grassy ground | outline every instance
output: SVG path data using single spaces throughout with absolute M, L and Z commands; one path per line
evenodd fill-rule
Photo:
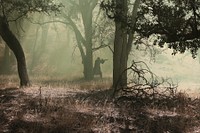
M 191 98 L 185 93 L 177 93 L 174 100 L 161 100 L 150 102 L 143 100 L 143 103 L 135 102 L 139 99 L 133 100 L 127 100 L 126 98 L 118 100 L 110 98 L 111 90 L 109 89 L 111 84 L 111 79 L 97 80 L 91 82 L 87 82 L 82 80 L 69 81 L 68 79 L 64 80 L 60 78 L 44 77 L 36 77 L 32 79 L 33 83 L 32 87 L 26 88 L 18 88 L 18 81 L 16 76 L 0 76 L 0 132 L 5 133 L 11 132 L 16 133 L 194 133 L 200 132 L 200 100 L 197 98 Z

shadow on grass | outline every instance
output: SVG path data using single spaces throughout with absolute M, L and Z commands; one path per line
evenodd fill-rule
M 166 104 L 161 104 L 164 108 L 156 107 L 157 105 L 152 106 L 152 103 L 147 103 L 141 106 L 137 106 L 137 104 L 129 104 L 129 102 L 124 99 L 124 102 L 119 102 L 117 105 L 115 100 L 109 97 L 113 91 L 109 89 L 95 90 L 89 91 L 86 93 L 78 93 L 72 98 L 64 98 L 64 101 L 62 98 L 44 99 L 28 97 L 23 94 L 16 88 L 8 88 L 6 89 L 0 90 L 0 95 L 1 107 L 5 107 L 0 110 L 2 113 L 0 113 L 0 125 L 8 125 L 9 129 L 7 132 L 16 133 L 84 133 L 107 132 L 132 133 L 163 133 L 167 132 L 174 133 L 182 133 L 186 132 L 191 128 L 199 125 L 200 112 L 197 112 L 199 109 L 200 100 L 196 99 L 195 101 L 188 98 L 184 95 L 178 95 L 176 103 L 173 108 L 178 110 L 175 112 L 171 112 L 169 115 L 165 112 L 171 111 Z M 76 109 L 77 104 L 82 107 L 80 109 L 85 107 L 84 101 L 89 101 L 90 107 L 92 104 L 93 108 L 98 108 L 102 109 L 99 113 L 94 113 L 82 112 Z M 15 112 L 15 108 L 5 113 L 4 109 L 8 106 L 15 106 L 20 104 L 19 108 L 22 109 L 18 112 L 16 117 L 12 116 L 13 114 L 9 115 L 9 113 L 13 111 Z M 106 112 L 100 107 L 107 106 L 105 103 L 110 103 L 116 106 L 112 109 Z M 27 120 L 23 118 L 26 114 L 31 115 L 38 116 L 38 119 L 29 119 Z M 117 115 L 108 112 L 113 112 L 113 111 L 117 111 Z M 14 117 L 15 119 L 9 120 L 10 117 Z M 11 104 L 14 102 L 18 102 L 18 104 Z M 165 108 L 165 111 L 159 110 Z M 94 128 L 95 127 L 99 127 L 98 130 Z M 103 129 L 109 127 L 107 130 Z M 20 99 L 22 101 L 16 101 Z M 162 100 L 157 102 L 163 102 Z M 192 109 L 195 110 L 193 113 Z M 100 103 L 98 105 L 95 103 Z M 148 111 L 151 109 L 153 111 Z M 168 104 L 170 104 L 171 100 Z M 191 109 L 191 105 L 193 108 Z

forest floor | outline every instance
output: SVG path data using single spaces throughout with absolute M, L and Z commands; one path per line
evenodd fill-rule
M 22 88 L 17 87 L 17 80 L 7 77 L 0 77 L 0 133 L 76 133 L 200 133 L 200 98 L 192 98 L 185 93 L 177 93 L 179 104 L 170 108 L 164 106 L 154 106 L 150 105 L 139 106 L 126 101 L 120 102 L 116 102 L 116 100 L 110 98 L 111 90 L 109 89 L 110 83 L 109 79 L 93 81 L 94 82 L 86 82 L 80 81 L 72 82 L 62 81 L 62 82 L 46 80 L 30 87 Z

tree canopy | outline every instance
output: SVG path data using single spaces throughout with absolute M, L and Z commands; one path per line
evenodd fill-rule
M 36 12 L 42 13 L 46 13 L 48 14 L 53 12 L 54 13 L 58 13 L 60 9 L 61 6 L 62 8 L 62 4 L 56 4 L 55 1 L 51 0 L 13 0 L 1 0 L 0 3 L 0 12 L 1 16 L 5 16 L 6 17 L 8 21 L 15 21 L 20 18 L 29 15 L 29 13 Z
M 174 50 L 173 54 L 176 54 L 178 52 L 183 53 L 187 50 L 190 50 L 193 57 L 195 57 L 197 53 L 198 48 L 200 47 L 199 43 L 200 31 L 200 10 L 199 8 L 200 2 L 196 0 L 155 0 L 149 1 L 141 0 L 140 8 L 137 13 L 137 21 L 134 26 L 131 22 L 131 14 L 128 15 L 127 18 L 124 16 L 119 16 L 116 12 L 116 10 L 121 7 L 116 7 L 116 2 L 113 0 L 102 1 L 102 6 L 105 10 L 109 18 L 113 19 L 116 21 L 120 21 L 125 23 L 127 27 L 133 29 L 132 31 L 136 31 L 141 37 L 145 38 L 155 34 L 159 38 L 155 39 L 155 43 L 161 47 L 163 47 L 165 43 L 168 43 L 168 48 L 172 49 Z M 129 4 L 131 7 L 131 0 Z
M 157 44 L 162 47 L 163 47 L 164 42 L 168 43 L 169 48 L 174 50 L 173 54 L 176 54 L 177 52 L 184 53 L 187 49 L 191 51 L 193 57 L 195 57 L 197 53 L 198 48 L 200 48 L 199 42 L 200 32 L 200 12 L 199 8 L 200 2 L 195 0 L 176 0 L 164 1 L 160 0 L 146 1 L 143 0 L 143 4 L 141 4 L 141 8 L 139 12 L 138 13 L 138 17 L 136 29 L 140 35 L 145 36 L 143 37 L 148 37 L 153 34 L 158 34 L 159 36 L 158 40 L 154 43 Z

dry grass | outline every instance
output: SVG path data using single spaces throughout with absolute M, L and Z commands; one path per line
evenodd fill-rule
M 139 106 L 139 104 L 124 100 L 119 102 L 117 102 L 109 97 L 111 92 L 109 89 L 111 83 L 109 79 L 102 80 L 98 80 L 91 82 L 86 82 L 82 80 L 77 80 L 74 82 L 65 80 L 55 81 L 59 79 L 47 77 L 34 78 L 33 82 L 34 84 L 31 88 L 19 89 L 7 86 L 16 86 L 17 82 L 17 77 L 13 76 L 2 76 L 0 82 L 1 87 L 0 92 L 0 110 L 4 110 L 0 114 L 0 125 L 1 127 L 0 132 L 27 133 L 107 133 L 143 133 L 184 133 L 197 132 L 200 128 L 200 99 L 195 99 L 191 98 L 185 93 L 177 93 L 173 100 L 165 101 L 159 100 L 158 104 L 152 103 L 146 104 L 143 106 Z

